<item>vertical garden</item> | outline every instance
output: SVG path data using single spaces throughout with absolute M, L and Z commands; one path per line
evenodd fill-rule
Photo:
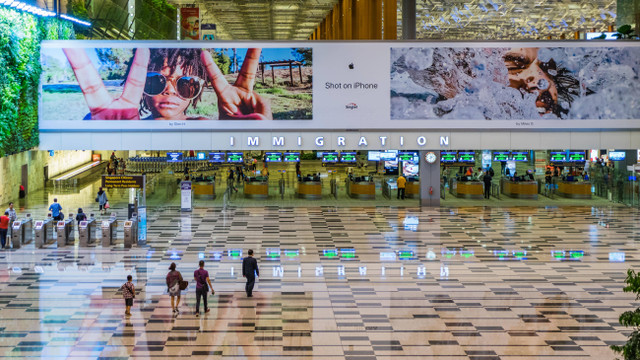
M 2 72 L 0 79 L 0 157 L 20 152 L 38 145 L 38 107 L 39 85 L 41 71 L 40 62 L 40 44 L 42 40 L 70 39 L 74 36 L 72 25 L 68 22 L 52 18 L 44 18 L 6 8 L 0 6 L 0 68 Z

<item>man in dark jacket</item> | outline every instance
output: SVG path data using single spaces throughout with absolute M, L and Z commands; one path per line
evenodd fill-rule
M 482 180 L 483 180 L 484 184 L 484 198 L 489 200 L 490 196 L 492 182 L 492 178 L 488 171 L 486 172 Z
M 242 274 L 247 280 L 245 288 L 246 293 L 248 297 L 252 297 L 252 292 L 254 287 L 255 281 L 256 276 L 259 276 L 259 271 L 257 261 L 253 256 L 253 250 L 249 249 L 248 252 L 248 256 L 243 259 Z

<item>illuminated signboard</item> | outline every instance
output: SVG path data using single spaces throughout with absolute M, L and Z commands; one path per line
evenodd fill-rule
M 339 158 L 339 156 L 337 152 L 323 152 L 322 155 L 322 162 L 325 163 L 333 163 L 338 162 Z
M 562 151 L 563 152 L 557 151 L 551 151 L 550 154 L 550 161 L 553 162 L 565 162 L 566 160 L 566 152 Z
M 283 252 L 286 260 L 297 260 L 299 256 L 299 250 L 295 249 L 285 249 Z
M 398 155 L 398 159 L 399 161 L 410 162 L 414 162 L 414 163 L 418 161 L 418 157 L 417 153 L 413 152 L 399 152 Z
M 204 152 L 198 152 L 196 155 L 196 159 L 199 160 L 203 160 L 207 159 L 206 153 Z
M 471 151 L 462 151 L 458 152 L 458 161 L 460 162 L 471 163 L 475 163 L 475 152 Z
M 610 161 L 624 161 L 626 157 L 626 153 L 623 151 L 611 151 L 608 153 Z
M 357 163 L 356 152 L 341 152 L 340 157 L 340 162 L 347 163 Z
M 242 258 L 242 249 L 229 249 L 227 252 L 228 257 L 234 260 L 238 260 L 238 259 Z
M 398 257 L 397 255 L 398 259 L 403 260 L 412 260 L 416 259 L 416 256 L 415 251 L 411 250 L 399 250 L 397 251 Z
M 227 155 L 227 162 L 230 163 L 242 163 L 243 161 L 243 153 L 241 152 L 228 152 Z
M 281 252 L 279 248 L 266 248 L 265 251 L 265 255 L 267 260 L 280 260 L 280 258 Z
M 584 151 L 570 151 L 568 154 L 568 160 L 571 162 L 585 162 L 586 156 Z
M 580 261 L 584 256 L 584 251 L 582 250 L 572 250 L 568 251 L 562 250 L 551 250 L 551 256 L 556 259 L 559 260 L 567 260 Z
M 493 152 L 493 161 L 505 162 L 510 160 L 510 152 L 506 151 L 501 151 L 499 152 Z
M 443 259 L 451 259 L 455 256 L 456 252 L 456 250 L 454 249 L 450 250 L 445 248 L 441 250 L 441 254 Z
M 398 160 L 398 152 L 396 151 L 384 151 L 386 152 L 381 152 L 379 153 L 379 157 L 381 161 L 394 161 L 394 162 Z
M 512 160 L 517 161 L 524 162 L 528 161 L 528 152 L 520 151 L 513 151 L 515 152 L 511 152 L 512 156 Z
M 282 153 L 278 152 L 266 152 L 265 155 L 265 161 L 268 162 L 281 162 L 282 160 Z
M 625 262 L 625 252 L 609 252 L 609 261 L 612 262 Z
M 183 153 L 181 152 L 168 152 L 167 155 L 167 162 L 172 163 L 184 162 L 183 161 Z
M 441 154 L 441 162 L 444 163 L 455 163 L 457 160 L 457 152 L 453 151 L 442 151 Z
M 341 258 L 344 259 L 348 260 L 355 259 L 356 255 L 355 249 L 351 248 L 346 248 L 344 249 L 340 249 Z
M 323 249 L 323 257 L 329 259 L 334 259 L 338 258 L 338 250 L 336 249 Z
M 284 162 L 299 162 L 300 160 L 300 153 L 298 152 L 285 152 L 284 155 L 283 160 L 284 158 Z
M 380 159 L 380 151 L 368 151 L 368 161 L 379 161 Z
M 474 257 L 474 250 L 460 250 L 460 255 L 464 258 L 468 259 L 469 258 Z
M 226 153 L 222 152 L 210 152 L 209 155 L 209 162 L 216 163 L 224 163 L 226 160 Z

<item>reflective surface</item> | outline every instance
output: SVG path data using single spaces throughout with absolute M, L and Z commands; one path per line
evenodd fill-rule
M 373 207 L 346 208 L 324 207 L 292 208 L 274 207 L 244 208 L 196 207 L 193 213 L 180 213 L 178 203 L 149 207 L 148 248 L 123 249 L 121 227 L 116 245 L 109 249 L 99 246 L 35 249 L 31 243 L 21 249 L 0 251 L 0 357 L 71 358 L 171 358 L 251 359 L 272 357 L 331 359 L 422 359 L 429 358 L 464 359 L 615 358 L 607 346 L 623 342 L 627 331 L 616 322 L 620 313 L 631 308 L 634 297 L 621 291 L 626 269 L 636 262 L 639 212 L 625 208 L 495 208 L 451 208 L 432 209 Z M 196 299 L 192 275 L 200 258 L 205 260 L 216 294 L 210 300 L 211 313 L 196 318 L 192 311 Z M 179 315 L 173 316 L 164 281 L 170 262 L 175 262 L 190 286 L 182 298 Z M 246 298 L 240 263 L 249 248 L 255 250 L 261 272 L 253 298 Z M 130 317 L 124 317 L 124 302 L 118 289 L 131 273 L 138 293 Z M 126 194 L 109 193 L 116 212 L 125 214 Z M 61 202 L 69 208 L 81 196 Z M 32 210 L 46 204 L 30 199 Z M 85 204 L 93 200 L 92 190 L 87 193 Z M 37 219 L 45 212 L 33 211 Z

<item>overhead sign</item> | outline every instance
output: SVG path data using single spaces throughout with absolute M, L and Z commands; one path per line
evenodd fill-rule
M 102 175 L 102 188 L 144 188 L 144 175 L 128 176 L 116 176 Z
M 152 134 L 155 130 L 220 132 L 281 131 L 316 132 L 320 130 L 347 129 L 369 130 L 506 129 L 542 130 L 547 129 L 640 129 L 640 82 L 640 42 L 614 42 L 605 44 L 596 42 L 471 42 L 449 43 L 439 42 L 321 43 L 307 42 L 217 43 L 215 48 L 204 42 L 82 41 L 43 41 L 41 50 L 42 70 L 39 121 L 41 133 L 102 130 Z M 227 86 L 251 89 L 252 98 L 228 97 L 220 90 Z M 239 73 L 229 73 L 228 65 L 217 65 L 213 60 L 219 56 L 239 59 Z M 230 146 L 244 147 L 262 145 L 249 138 Z M 167 65 L 180 70 L 178 75 L 161 73 Z M 194 66 L 183 69 L 176 59 L 185 59 Z M 195 16 L 186 16 L 189 26 L 195 27 Z M 170 83 L 175 91 L 168 96 L 164 91 Z M 287 69 L 282 76 L 277 69 Z M 283 82 L 293 84 L 283 89 Z M 135 84 L 124 91 L 125 84 Z M 105 149 L 112 145 L 102 142 Z

